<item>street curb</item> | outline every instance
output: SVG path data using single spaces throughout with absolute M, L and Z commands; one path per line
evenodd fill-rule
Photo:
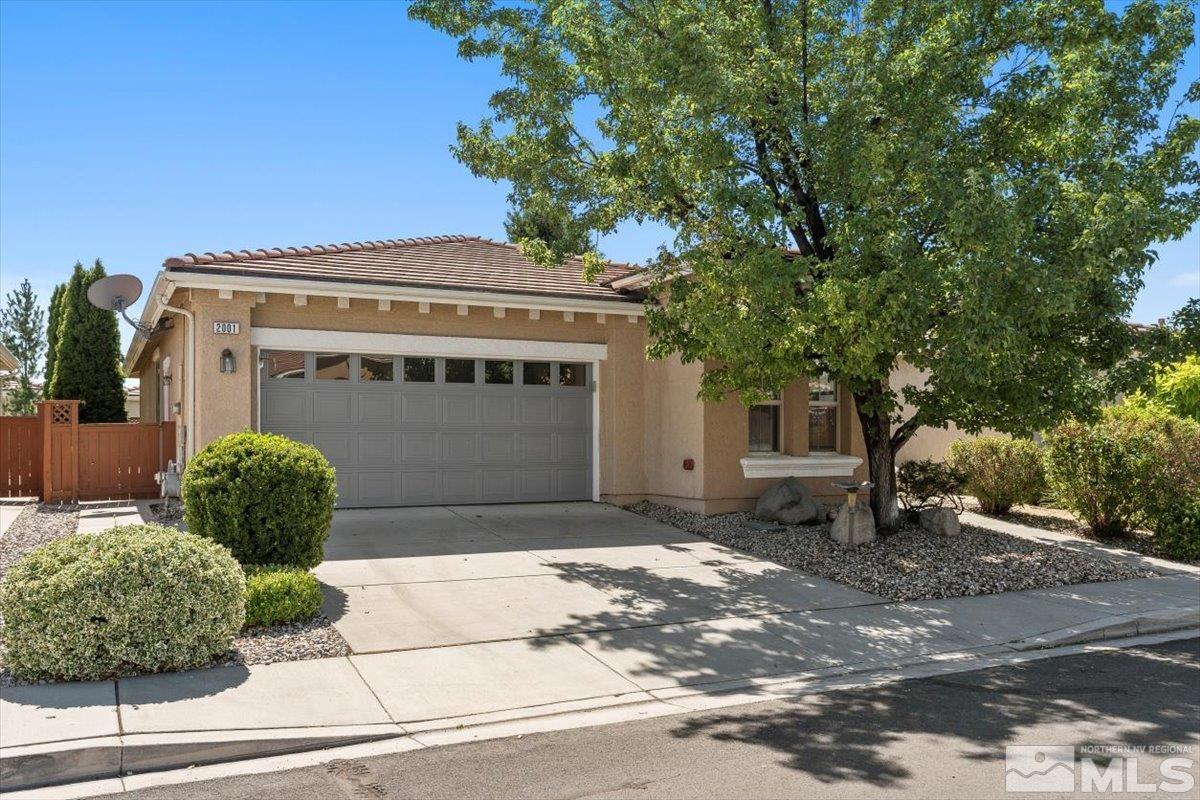
M 1111 616 L 1078 625 L 1068 627 L 1007 643 L 1007 647 L 1019 651 L 1033 650 L 1152 634 L 1169 632 L 1189 628 L 1200 627 L 1200 608 L 1179 607 L 1132 614 Z
M 873 675 L 883 679 L 925 666 L 950 669 L 972 662 L 986 664 L 1002 662 L 1002 651 L 1014 654 L 1200 628 L 1200 608 L 1181 607 L 1108 617 L 1013 641 L 884 662 L 841 665 L 817 670 L 629 693 L 625 702 L 566 701 L 535 709 L 525 708 L 425 722 L 410 731 L 395 722 L 367 725 L 123 735 L 0 749 L 0 789 L 5 793 L 192 767 L 307 752 L 405 737 L 422 746 L 435 746 L 487 738 L 595 724 L 753 702 L 798 693 L 816 681 L 856 680 Z
M 0 748 L 0 792 L 42 788 L 59 784 L 115 778 L 125 775 L 287 754 L 406 736 L 403 729 L 392 723 L 368 725 L 148 734 L 128 734 L 33 745 Z

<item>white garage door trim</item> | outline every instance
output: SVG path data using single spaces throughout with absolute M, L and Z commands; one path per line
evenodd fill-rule
M 600 439 L 599 413 L 600 377 L 599 362 L 607 358 L 607 344 L 533 340 L 517 340 L 470 337 L 459 337 L 260 327 L 253 327 L 250 332 L 251 345 L 257 348 L 330 352 L 352 352 L 385 355 L 416 355 L 440 357 L 463 357 L 523 360 L 533 359 L 589 362 L 592 379 L 592 452 L 591 465 L 593 502 L 600 502 Z M 261 430 L 263 414 L 262 403 L 262 384 L 255 369 L 255 430 Z
M 599 361 L 607 358 L 607 344 L 461 337 L 256 327 L 251 331 L 251 344 L 258 347 L 329 352 L 333 351 L 360 352 L 384 355 L 422 355 L 438 357 L 494 358 L 503 359 L 558 359 L 570 361 Z

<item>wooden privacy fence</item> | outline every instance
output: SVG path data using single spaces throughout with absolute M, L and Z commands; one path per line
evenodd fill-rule
M 0 496 L 38 496 L 45 502 L 150 497 L 159 495 L 154 475 L 165 468 L 175 451 L 175 426 L 174 422 L 154 423 L 114 423 L 80 424 L 78 400 L 55 400 L 40 403 L 38 417 L 0 417 Z

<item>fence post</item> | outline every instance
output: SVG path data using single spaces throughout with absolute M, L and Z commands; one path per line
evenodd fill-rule
M 68 499 L 72 502 L 78 501 L 79 470 L 79 400 L 50 400 L 39 403 L 39 409 L 43 430 L 43 502 L 50 502 L 55 499 Z M 58 484 L 54 481 L 56 474 L 59 479 Z

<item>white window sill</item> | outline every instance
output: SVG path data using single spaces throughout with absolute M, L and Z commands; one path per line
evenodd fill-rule
M 752 456 L 740 459 L 745 478 L 824 477 L 838 477 L 851 476 L 856 468 L 862 464 L 862 458 L 843 454 L 830 453 L 805 456 L 775 455 Z

